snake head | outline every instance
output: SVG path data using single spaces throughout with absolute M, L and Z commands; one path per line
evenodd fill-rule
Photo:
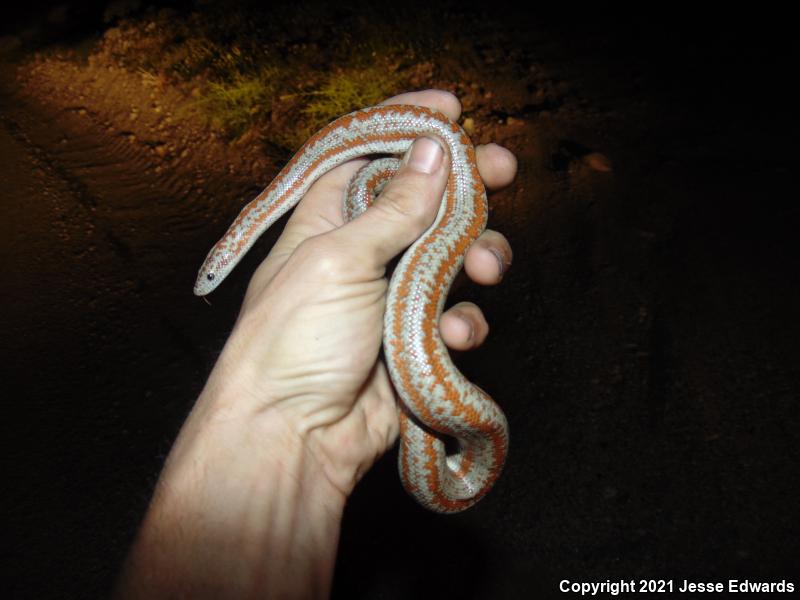
M 198 274 L 193 291 L 196 296 L 204 296 L 212 292 L 220 284 L 227 274 L 227 268 L 231 261 L 230 251 L 223 247 L 215 246 L 208 254 Z

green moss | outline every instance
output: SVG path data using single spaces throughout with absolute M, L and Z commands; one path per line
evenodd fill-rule
M 303 117 L 292 132 L 284 132 L 278 136 L 267 135 L 271 141 L 295 149 L 314 132 L 337 117 L 362 107 L 373 105 L 396 92 L 403 80 L 403 76 L 384 65 L 374 65 L 363 68 L 355 68 L 343 70 L 323 76 L 311 91 L 300 94 L 303 107 L 300 111 Z
M 295 150 L 314 132 L 337 117 L 362 107 L 373 105 L 402 90 L 405 79 L 402 73 L 383 59 L 377 59 L 370 65 L 339 70 L 333 73 L 307 69 L 303 74 L 305 81 L 299 82 L 297 78 L 300 71 L 274 66 L 264 67 L 256 73 L 242 73 L 240 63 L 232 64 L 230 73 L 217 75 L 221 78 L 206 85 L 198 104 L 210 123 L 235 139 L 254 127 L 258 127 L 265 142 L 270 147 L 291 151 Z M 266 121 L 276 101 L 284 104 L 280 111 L 294 113 L 297 117 L 281 121 L 291 123 L 290 127 L 274 127 Z M 304 86 L 306 90 L 293 93 L 281 93 Z
M 198 104 L 212 126 L 222 130 L 231 138 L 237 138 L 253 126 L 260 122 L 271 106 L 278 91 L 278 74 L 272 69 L 265 68 L 257 75 L 235 74 L 227 81 L 210 82 L 206 87 Z
M 388 71 L 385 66 L 376 65 L 362 69 L 351 69 L 332 74 L 326 77 L 317 90 L 309 93 L 310 101 L 302 111 L 312 119 L 312 126 L 321 125 L 340 115 L 358 108 L 375 104 L 394 92 L 402 79 L 398 73 Z

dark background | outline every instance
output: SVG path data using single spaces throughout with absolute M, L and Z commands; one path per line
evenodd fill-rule
M 617 128 L 596 133 L 615 162 L 614 178 L 598 185 L 592 202 L 555 193 L 534 205 L 503 212 L 490 226 L 507 233 L 515 250 L 514 266 L 503 285 L 493 290 L 459 289 L 457 298 L 479 301 L 494 330 L 485 348 L 459 359 L 464 372 L 500 401 L 513 428 L 510 461 L 496 489 L 472 510 L 451 518 L 427 513 L 405 496 L 396 477 L 394 452 L 382 460 L 355 491 L 345 516 L 333 596 L 344 598 L 464 597 L 481 598 L 558 597 L 557 582 L 655 578 L 777 581 L 795 576 L 798 549 L 798 301 L 796 153 L 788 91 L 796 72 L 788 63 L 793 36 L 785 16 L 768 12 L 703 16 L 675 8 L 656 15 L 532 12 L 496 5 L 497 20 L 520 45 L 531 44 L 545 63 L 551 60 L 595 107 L 615 112 Z M 181 221 L 202 221 L 136 186 L 108 178 L 108 197 L 141 192 L 151 208 L 125 208 L 107 218 L 140 222 L 140 236 L 121 241 L 108 232 L 99 250 L 85 254 L 78 230 L 54 240 L 42 192 L 64 186 L 81 200 L 76 210 L 102 210 L 102 200 L 84 189 L 68 158 L 48 154 L 44 121 L 4 119 L 7 142 L 26 146 L 29 156 L 6 146 L 2 251 L 5 286 L 0 349 L 4 386 L 3 587 L 11 598 L 103 597 L 107 594 L 144 510 L 162 462 L 224 340 L 257 257 L 252 254 L 217 298 L 214 318 L 188 295 L 195 269 L 221 227 L 179 228 Z M 54 2 L 36 2 L 5 11 L 2 30 L 13 33 L 37 24 L 31 45 L 76 39 L 101 28 L 103 3 L 65 5 L 68 16 L 41 24 Z M 563 139 L 542 161 L 557 180 L 575 148 Z M 521 161 L 520 182 L 536 187 L 536 167 Z M 155 232 L 161 219 L 176 226 L 177 232 Z

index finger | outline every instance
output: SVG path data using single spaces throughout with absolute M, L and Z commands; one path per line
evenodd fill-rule
M 461 104 L 457 97 L 451 93 L 443 90 L 430 89 L 420 91 L 403 93 L 392 97 L 380 103 L 382 105 L 407 104 L 420 106 L 424 106 L 441 111 L 453 121 L 457 121 L 461 114 Z

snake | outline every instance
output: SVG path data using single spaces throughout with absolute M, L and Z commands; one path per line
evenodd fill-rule
M 496 483 L 507 457 L 509 440 L 508 423 L 502 410 L 486 392 L 471 382 L 456 368 L 440 335 L 438 325 L 451 284 L 462 267 L 467 250 L 486 228 L 488 209 L 486 192 L 477 165 L 474 145 L 463 129 L 439 110 L 413 105 L 382 105 L 361 109 L 336 119 L 308 139 L 268 186 L 243 208 L 223 236 L 209 252 L 197 276 L 194 293 L 201 297 L 216 289 L 259 237 L 278 219 L 299 202 L 315 181 L 336 166 L 359 157 L 380 157 L 360 169 L 347 186 L 343 203 L 344 220 L 351 220 L 366 210 L 399 167 L 401 157 L 419 136 L 438 138 L 451 158 L 448 179 L 434 223 L 404 252 L 390 278 L 384 315 L 383 352 L 389 375 L 398 397 L 399 435 L 398 469 L 403 487 L 422 506 L 437 513 L 457 513 L 475 505 Z

